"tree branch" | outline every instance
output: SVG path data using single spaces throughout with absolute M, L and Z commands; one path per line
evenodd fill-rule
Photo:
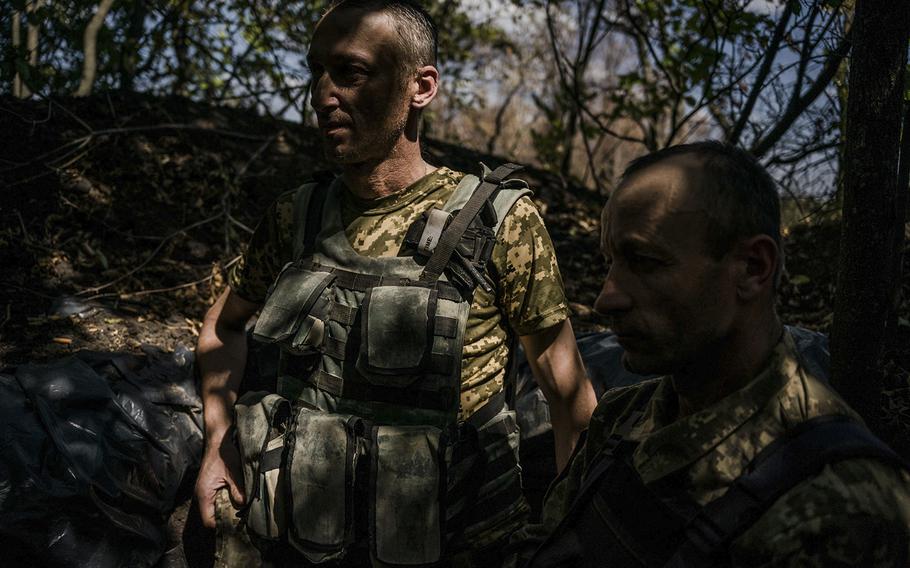
M 792 98 L 788 107 L 777 123 L 762 139 L 755 142 L 750 150 L 753 155 L 760 157 L 773 147 L 789 129 L 797 118 L 811 105 L 830 83 L 836 74 L 841 62 L 849 52 L 851 47 L 851 34 L 849 31 L 834 51 L 830 53 L 824 66 L 809 89 L 801 96 Z
M 82 75 L 79 86 L 73 96 L 81 97 L 90 96 L 95 79 L 97 68 L 97 35 L 103 24 L 105 19 L 113 4 L 114 0 L 101 0 L 97 10 L 86 27 L 83 38 L 84 52 L 84 59 Z
M 783 13 L 775 28 L 768 50 L 765 55 L 744 107 L 740 110 L 740 115 L 727 138 L 727 142 L 733 145 L 738 144 L 741 135 L 752 112 L 765 83 L 785 34 L 787 25 L 792 13 L 792 2 L 787 2 Z

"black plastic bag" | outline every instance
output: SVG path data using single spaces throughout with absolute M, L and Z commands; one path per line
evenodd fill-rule
M 0 373 L 0 543 L 5 555 L 1 565 L 102 567 L 154 565 L 166 550 L 166 522 L 186 477 L 197 469 L 202 450 L 201 405 L 193 383 L 191 352 L 182 348 L 172 355 L 148 348 L 145 356 L 84 352 L 53 363 L 21 366 Z

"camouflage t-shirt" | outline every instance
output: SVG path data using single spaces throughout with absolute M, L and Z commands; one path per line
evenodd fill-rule
M 492 252 L 490 273 L 496 283 L 495 295 L 476 288 L 466 328 L 462 368 L 461 417 L 467 417 L 502 389 L 509 354 L 508 327 L 520 336 L 532 334 L 564 321 L 568 315 L 568 306 L 552 243 L 537 209 L 529 198 L 521 197 L 503 220 Z M 348 239 L 355 251 L 365 256 L 380 257 L 396 256 L 409 226 L 427 209 L 444 205 L 464 175 L 446 168 L 440 168 L 398 193 L 375 200 L 363 200 L 345 190 L 342 200 L 342 218 Z M 294 224 L 294 191 L 281 195 L 266 211 L 250 242 L 247 250 L 230 275 L 230 284 L 234 292 L 249 301 L 263 303 L 268 289 L 284 265 L 292 259 Z
M 707 408 L 676 421 L 677 396 L 669 377 L 660 378 L 642 416 L 627 437 L 640 442 L 633 455 L 633 465 L 647 485 L 684 470 L 686 492 L 701 506 L 721 496 L 759 452 L 797 424 L 821 415 L 844 415 L 859 419 L 846 403 L 823 382 L 800 365 L 792 338 L 785 332 L 767 368 L 743 388 Z M 805 480 L 783 495 L 745 532 L 732 543 L 730 551 L 734 566 L 898 566 L 899 560 L 907 558 L 910 535 L 910 475 L 871 459 L 851 459 L 827 465 L 817 476 Z M 600 401 L 591 420 L 586 446 L 575 458 L 566 477 L 550 489 L 544 508 L 544 524 L 550 533 L 566 513 L 586 475 L 588 467 L 609 438 L 640 405 L 653 383 L 608 390 Z

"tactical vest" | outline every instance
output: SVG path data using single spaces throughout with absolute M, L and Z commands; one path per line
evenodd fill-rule
M 864 427 L 848 417 L 832 415 L 813 418 L 800 424 L 762 450 L 722 496 L 701 507 L 683 489 L 685 469 L 646 486 L 632 464 L 632 454 L 638 445 L 627 436 L 644 413 L 640 408 L 617 428 L 593 462 L 568 513 L 554 532 L 536 551 L 526 568 L 582 568 L 607 566 L 619 568 L 689 568 L 730 565 L 729 549 L 732 542 L 750 527 L 785 493 L 801 482 L 819 473 L 825 465 L 847 459 L 868 458 L 906 469 L 908 464 Z M 651 397 L 642 397 L 644 404 Z
M 507 165 L 483 177 L 465 176 L 442 209 L 431 208 L 409 230 L 399 257 L 376 258 L 359 255 L 349 244 L 341 218 L 341 183 L 304 185 L 295 196 L 295 260 L 284 267 L 271 289 L 253 332 L 254 339 L 282 346 L 277 394 L 249 393 L 237 403 L 237 432 L 249 500 L 245 512 L 248 530 L 259 542 L 288 542 L 312 564 L 342 558 L 355 546 L 367 541 L 373 565 L 420 566 L 439 563 L 451 543 L 470 534 L 472 513 L 480 492 L 495 496 L 483 508 L 503 510 L 522 505 L 517 460 L 517 424 L 499 394 L 465 422 L 459 422 L 461 363 L 465 329 L 475 286 L 489 288 L 484 269 L 503 218 L 521 196 L 530 193 L 523 181 L 503 179 L 518 167 Z

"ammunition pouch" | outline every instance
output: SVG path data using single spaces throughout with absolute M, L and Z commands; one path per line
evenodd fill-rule
M 253 330 L 253 337 L 257 340 L 266 343 L 279 343 L 284 350 L 297 355 L 314 354 L 323 343 L 325 330 L 323 320 L 314 315 L 324 310 L 328 296 L 326 291 L 336 277 L 333 273 L 303 268 L 294 263 L 288 263 L 281 272 L 270 290 L 265 304 Z
M 437 563 L 441 559 L 444 546 L 443 534 L 445 475 L 445 437 L 442 431 L 432 426 L 375 426 L 372 431 L 372 471 L 370 519 L 371 541 L 371 556 L 383 565 L 396 566 L 419 566 Z
M 279 540 L 285 530 L 285 515 L 281 510 L 280 487 L 279 480 L 286 436 L 291 418 L 291 404 L 279 395 L 259 391 L 246 393 L 235 405 L 236 419 L 236 436 L 241 456 L 245 490 L 247 494 L 247 501 L 242 514 L 250 531 L 262 539 L 269 541 Z
M 432 352 L 437 310 L 438 294 L 435 289 L 419 286 L 382 286 L 372 288 L 367 292 L 362 305 L 361 325 L 362 329 L 360 350 L 356 363 L 357 370 L 372 384 L 401 388 L 409 385 L 422 375 L 430 374 L 447 374 L 451 369 L 439 369 L 439 361 L 434 365 Z
M 328 413 L 301 407 L 297 413 L 291 436 L 288 440 L 287 473 L 287 489 L 288 507 L 290 514 L 288 541 L 311 562 L 319 563 L 343 556 L 345 549 L 354 539 L 355 497 L 355 484 L 359 459 L 363 451 L 364 420 L 353 416 Z
M 355 541 L 357 523 L 367 522 L 371 556 L 377 564 L 391 566 L 420 566 L 434 564 L 442 558 L 444 547 L 446 456 L 450 436 L 434 426 L 398 426 L 376 425 L 356 416 L 326 412 L 301 405 L 292 419 L 290 402 L 277 395 L 258 392 L 245 394 L 237 404 L 237 435 L 243 461 L 244 478 L 249 496 L 242 514 L 247 530 L 257 542 L 286 541 L 314 565 L 343 557 Z M 369 518 L 358 522 L 358 516 L 369 511 Z

